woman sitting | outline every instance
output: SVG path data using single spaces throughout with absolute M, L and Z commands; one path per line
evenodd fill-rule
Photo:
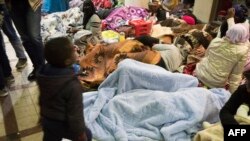
M 249 44 L 248 40 L 249 36 L 249 31 L 246 27 L 241 24 L 235 24 L 228 30 L 224 38 L 215 38 L 210 44 L 206 51 L 205 56 L 200 62 L 196 64 L 195 74 L 200 81 L 205 85 L 211 88 L 222 88 L 229 84 L 229 90 L 232 94 L 240 84 L 241 78 L 241 74 L 242 74 L 247 57 L 247 53 L 249 49 Z

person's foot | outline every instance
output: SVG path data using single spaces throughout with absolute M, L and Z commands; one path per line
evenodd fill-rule
M 8 95 L 8 90 L 7 92 L 6 88 L 2 88 L 4 89 L 0 89 L 0 97 L 4 97 Z
M 36 71 L 34 69 L 28 76 L 28 80 L 31 81 L 37 80 L 36 79 Z
M 9 85 L 15 82 L 14 76 L 11 74 L 10 76 L 6 77 L 5 78 L 6 83 Z
M 27 65 L 27 59 L 25 58 L 21 59 L 19 59 L 16 65 L 17 70 L 18 69 L 22 69 L 26 67 Z

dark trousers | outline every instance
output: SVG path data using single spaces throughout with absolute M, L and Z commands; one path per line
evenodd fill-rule
M 2 66 L 0 64 L 0 90 L 2 90 L 5 86 L 4 78 Z
M 11 73 L 12 69 L 11 69 L 9 60 L 6 53 L 4 40 L 1 31 L 0 34 L 0 64 L 2 67 L 4 76 L 7 77 L 11 75 Z
M 43 55 L 43 45 L 41 35 L 41 24 L 40 26 L 41 18 L 41 6 L 35 11 L 33 10 L 29 4 L 28 0 L 12 0 L 11 3 L 11 13 L 12 19 L 17 30 L 21 37 L 22 42 L 24 47 L 30 58 L 33 65 L 34 69 L 38 69 L 39 67 L 45 63 L 45 61 Z
M 53 120 L 45 118 L 43 118 L 42 121 L 43 130 L 44 134 L 43 141 L 61 141 L 63 137 L 64 138 L 69 139 L 74 141 L 73 138 L 74 138 L 69 132 L 67 124 L 64 122 Z M 87 128 L 85 130 L 86 136 L 87 134 L 88 141 L 92 141 L 92 135 L 91 131 Z
M 2 29 L 4 33 L 8 38 L 15 51 L 17 58 L 23 59 L 26 58 L 26 57 L 23 46 L 22 47 L 22 43 L 16 32 L 16 31 L 12 23 L 12 20 L 8 10 L 7 9 L 6 5 L 4 4 L 0 4 L 0 11 L 4 13 L 4 19 L 2 27 Z
M 5 85 L 5 81 L 4 77 L 7 77 L 11 75 L 11 71 L 12 71 L 11 69 L 9 60 L 6 53 L 5 46 L 3 38 L 1 31 L 0 32 L 0 89 L 3 89 Z

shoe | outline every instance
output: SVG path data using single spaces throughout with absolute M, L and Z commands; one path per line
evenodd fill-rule
M 11 75 L 5 78 L 6 83 L 9 85 L 15 82 L 14 76 L 11 74 Z
M 8 91 L 4 88 L 2 89 L 0 89 L 0 97 L 4 97 L 8 95 Z
M 23 59 L 19 59 L 16 65 L 17 70 L 18 69 L 22 69 L 26 67 L 27 65 L 27 59 L 25 58 Z
M 37 80 L 36 79 L 36 71 L 34 69 L 28 76 L 28 80 L 31 81 Z

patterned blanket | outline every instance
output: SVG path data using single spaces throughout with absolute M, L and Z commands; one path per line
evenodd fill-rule
M 77 8 L 72 8 L 64 12 L 58 12 L 46 15 L 47 16 L 42 17 L 41 26 L 41 33 L 43 41 L 45 41 L 52 37 L 60 36 L 63 35 L 67 35 L 67 31 L 69 27 L 70 24 L 77 25 L 77 24 L 81 24 L 83 16 L 83 14 L 80 10 L 80 8 L 76 7 Z
M 114 30 L 120 26 L 128 24 L 127 23 L 127 21 L 134 19 L 142 19 L 146 18 L 149 14 L 146 10 L 147 9 L 142 8 L 129 6 L 129 7 L 124 6 L 122 7 L 117 8 L 102 22 L 107 25 L 107 29 L 111 29 Z
M 138 61 L 150 64 L 157 64 L 159 61 L 161 57 L 159 52 L 155 51 L 152 50 L 147 47 L 146 47 L 141 43 L 135 40 L 126 40 L 123 42 L 107 45 L 100 45 L 92 46 L 90 45 L 86 47 L 85 51 L 85 55 L 81 57 L 80 62 L 80 66 L 84 69 L 81 71 L 83 71 L 81 79 L 83 83 L 89 86 L 94 86 L 98 85 L 112 72 L 116 69 L 118 63 L 122 60 L 126 58 L 130 58 Z

